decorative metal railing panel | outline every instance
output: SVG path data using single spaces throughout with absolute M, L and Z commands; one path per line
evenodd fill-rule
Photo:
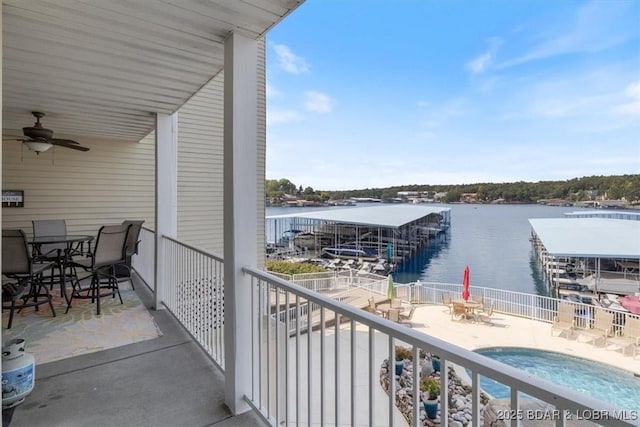
M 224 368 L 224 327 L 223 259 L 218 256 L 190 246 L 171 238 L 163 236 L 164 254 L 163 265 L 166 284 L 163 303 L 181 323 L 217 364 Z
M 394 368 L 381 372 L 381 359 L 394 360 L 396 343 L 409 346 L 414 356 L 412 364 L 413 372 L 420 372 L 418 356 L 423 351 L 439 355 L 441 359 L 441 372 L 448 372 L 455 364 L 471 372 L 471 421 L 475 426 L 483 425 L 481 407 L 480 376 L 489 377 L 511 388 L 510 408 L 507 418 L 512 426 L 517 426 L 525 413 L 522 408 L 533 398 L 549 404 L 552 409 L 548 413 L 559 427 L 576 414 L 592 414 L 599 417 L 596 423 L 604 425 L 633 425 L 635 421 L 621 418 L 625 412 L 603 402 L 523 373 L 519 370 L 333 299 L 253 268 L 243 268 L 252 278 L 252 295 L 251 310 L 253 366 L 247 368 L 252 370 L 252 390 L 247 399 L 272 425 L 393 425 L 405 423 L 396 410 L 397 389 Z M 449 376 L 441 375 L 440 414 L 448 414 L 456 387 L 449 387 Z M 418 381 L 413 381 L 411 387 L 410 424 L 421 425 Z M 406 294 L 415 293 L 424 300 L 437 301 L 439 288 L 419 286 L 410 291 L 407 285 Z M 535 301 L 523 295 L 513 300 L 514 311 L 537 317 L 540 309 L 524 310 L 524 305 Z M 381 391 L 381 375 L 390 385 L 388 395 Z M 449 416 L 441 416 L 441 426 L 449 425 Z M 443 287 L 450 292 L 455 288 Z

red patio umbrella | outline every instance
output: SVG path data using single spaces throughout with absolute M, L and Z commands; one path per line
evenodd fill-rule
M 627 295 L 619 299 L 619 302 L 621 305 L 632 313 L 636 314 L 640 314 L 640 297 L 632 295 Z
M 463 280 L 463 286 L 462 297 L 466 302 L 470 296 L 469 287 L 470 282 L 469 277 L 469 269 L 468 265 L 464 267 Z

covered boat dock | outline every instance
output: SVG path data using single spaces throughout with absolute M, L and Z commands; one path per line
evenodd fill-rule
M 304 249 L 319 257 L 328 248 L 341 248 L 348 247 L 357 250 L 362 250 L 393 262 L 397 262 L 412 254 L 429 240 L 445 232 L 451 226 L 451 208 L 420 205 L 395 204 L 308 211 L 289 214 L 266 216 L 267 241 L 276 248 Z
M 571 218 L 551 218 L 529 219 L 532 229 L 531 239 L 540 261 L 548 278 L 555 288 L 570 288 L 575 285 L 588 287 L 592 291 L 600 293 L 609 293 L 623 295 L 640 293 L 640 221 L 591 217 L 593 218 L 569 217 Z

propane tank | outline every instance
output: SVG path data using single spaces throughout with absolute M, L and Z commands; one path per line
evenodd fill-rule
M 32 355 L 24 351 L 26 343 L 24 339 L 13 339 L 8 341 L 2 349 L 2 403 L 3 409 L 10 408 L 23 402 L 25 397 L 33 391 L 35 380 L 35 360 Z

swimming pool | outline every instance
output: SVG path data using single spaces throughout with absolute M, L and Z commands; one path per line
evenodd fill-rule
M 514 347 L 494 347 L 476 350 L 475 352 L 508 365 L 515 367 L 549 381 L 608 402 L 621 408 L 631 410 L 640 410 L 640 379 L 627 371 L 581 358 L 549 351 Z M 488 378 L 481 376 L 481 386 L 483 390 L 497 398 L 508 398 L 511 390 L 506 386 Z

